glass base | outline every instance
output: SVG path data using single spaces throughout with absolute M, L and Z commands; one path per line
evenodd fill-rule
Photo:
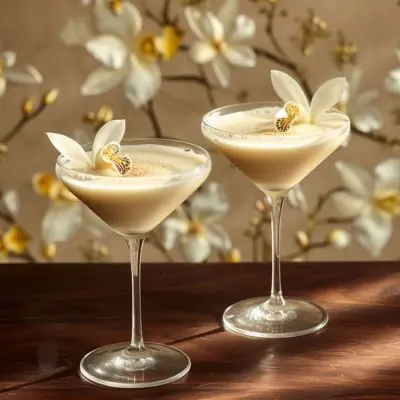
M 81 360 L 80 367 L 80 371 L 83 378 L 93 383 L 105 386 L 119 388 L 145 388 L 158 386 L 173 382 L 185 376 L 191 368 L 191 362 L 187 355 L 181 351 L 173 347 L 161 344 L 151 343 L 146 344 L 144 349 L 140 351 L 132 350 L 128 349 L 129 343 L 118 343 L 96 349 L 89 353 Z
M 225 328 L 229 331 L 246 336 L 258 338 L 284 338 L 300 336 L 315 332 L 323 328 L 328 323 L 328 315 L 326 311 L 314 303 L 301 299 L 288 297 L 284 299 L 284 305 L 274 305 L 269 302 L 270 299 L 265 297 L 259 297 L 241 301 L 232 305 L 226 309 L 223 315 L 223 323 Z

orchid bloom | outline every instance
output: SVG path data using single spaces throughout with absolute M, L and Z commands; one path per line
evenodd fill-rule
M 230 66 L 245 68 L 250 68 L 256 66 L 256 56 L 254 51 L 250 46 L 245 43 L 255 35 L 255 21 L 244 15 L 238 15 L 238 0 L 226 0 L 216 14 L 210 11 L 203 11 L 197 7 L 193 6 L 187 6 L 184 11 L 188 25 L 198 40 L 191 45 L 189 54 L 193 61 L 198 64 L 203 64 L 210 63 L 219 82 L 224 87 L 228 87 L 230 80 Z
M 128 99 L 137 109 L 152 100 L 161 87 L 161 73 L 158 61 L 159 55 L 168 60 L 176 53 L 179 43 L 179 38 L 176 30 L 168 26 L 164 28 L 161 36 L 141 34 L 143 22 L 142 17 L 136 6 L 126 1 L 121 3 L 121 12 L 116 14 L 110 8 L 107 0 L 94 0 L 93 9 L 98 36 L 93 35 L 83 20 L 74 20 L 69 23 L 61 35 L 64 42 L 69 45 L 82 45 L 101 65 L 88 76 L 81 88 L 82 95 L 98 95 L 104 93 L 121 84 Z
M 369 173 L 358 166 L 343 162 L 337 162 L 336 165 L 343 183 L 347 191 L 338 192 L 332 196 L 332 200 L 340 216 L 346 218 L 354 218 L 354 223 L 356 231 L 356 236 L 361 245 L 375 257 L 378 257 L 384 247 L 390 238 L 392 231 L 392 220 L 400 215 L 400 159 L 389 159 L 377 165 L 375 169 L 373 178 Z
M 172 250 L 178 242 L 186 259 L 191 262 L 201 262 L 206 260 L 210 256 L 212 249 L 218 250 L 227 261 L 240 258 L 237 254 L 237 250 L 233 249 L 228 233 L 217 222 L 227 213 L 229 206 L 226 196 L 219 184 L 215 183 L 210 183 L 201 191 L 196 193 L 190 198 L 189 203 L 188 212 L 178 209 L 175 214 L 167 218 L 161 225 L 163 246 L 168 250 Z
M 345 90 L 346 82 L 346 78 L 334 78 L 327 81 L 320 86 L 313 96 L 309 103 L 306 95 L 299 84 L 290 76 L 282 71 L 272 70 L 271 75 L 272 85 L 278 97 L 286 103 L 289 102 L 295 103 L 300 109 L 300 115 L 294 121 L 294 125 L 304 123 L 319 125 L 323 127 L 331 127 L 336 128 L 342 126 L 345 122 L 349 123 L 349 119 L 346 115 L 331 110 L 341 99 Z
M 0 97 L 5 93 L 7 84 L 7 80 L 13 83 L 24 84 L 39 84 L 43 82 L 42 76 L 38 70 L 31 65 L 26 65 L 22 67 L 17 67 L 15 66 L 17 58 L 16 53 L 11 51 L 7 51 L 0 54 Z
M 347 83 L 341 99 L 339 105 L 349 116 L 355 128 L 364 133 L 369 133 L 379 129 L 382 124 L 382 116 L 379 110 L 373 104 L 379 96 L 378 90 L 370 90 L 360 91 L 360 83 L 364 72 L 358 67 L 354 67 L 347 78 Z

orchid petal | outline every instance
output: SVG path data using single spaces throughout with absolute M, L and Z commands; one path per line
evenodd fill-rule
M 23 66 L 23 69 L 11 68 L 5 68 L 4 73 L 5 78 L 15 83 L 24 84 L 39 84 L 43 82 L 43 78 L 39 71 L 34 67 L 30 65 Z
M 379 130 L 382 124 L 383 117 L 379 110 L 375 107 L 370 106 L 360 110 L 358 113 L 351 114 L 352 123 L 358 130 L 364 133 L 369 133 L 374 131 Z
M 355 222 L 356 236 L 359 243 L 374 257 L 378 257 L 380 254 L 383 248 L 388 242 L 392 233 L 392 224 L 390 220 L 378 214 L 372 214 L 359 217 Z
M 204 64 L 209 62 L 216 57 L 218 53 L 217 52 L 215 48 L 208 42 L 204 41 L 197 41 L 192 44 L 190 48 L 189 55 L 194 62 L 198 64 Z
M 69 21 L 65 27 L 62 31 L 60 35 L 61 40 L 67 45 L 71 46 L 74 45 L 83 45 L 92 37 L 92 33 L 88 27 L 84 19 L 80 18 L 76 18 Z
M 132 3 L 124 1 L 122 4 L 122 11 L 117 15 L 110 10 L 108 2 L 104 2 L 103 0 L 96 0 L 94 7 L 94 13 L 97 30 L 102 33 L 111 34 L 116 36 L 123 40 L 127 44 L 132 42 L 142 29 L 143 23 L 142 17 L 137 7 Z
M 159 65 L 155 63 L 142 63 L 135 55 L 131 55 L 130 59 L 131 61 L 131 68 L 130 72 L 126 78 L 124 84 L 124 90 L 127 97 L 136 108 L 146 104 L 155 97 L 161 86 L 161 73 Z
M 376 177 L 375 184 L 375 190 L 388 190 L 398 192 L 400 192 L 400 158 L 393 158 L 385 161 L 377 165 L 374 172 Z
M 14 190 L 7 190 L 3 195 L 2 200 L 7 210 L 11 215 L 16 216 L 20 208 L 20 198 L 18 192 Z
M 302 108 L 304 112 L 309 113 L 309 108 L 310 108 L 308 100 L 304 92 L 298 83 L 289 75 L 283 72 L 275 70 L 271 70 L 271 79 L 272 85 L 278 97 L 285 102 L 294 102 Z
M 5 93 L 7 85 L 6 79 L 2 76 L 0 76 L 0 98 Z
M 231 73 L 229 65 L 225 58 L 219 55 L 213 59 L 211 63 L 212 67 L 217 78 L 221 86 L 225 88 L 229 86 L 230 78 Z
M 9 68 L 13 67 L 15 65 L 17 57 L 16 53 L 11 51 L 6 51 L 0 54 L 0 58 L 2 62 L 4 67 Z
M 95 165 L 98 152 L 108 144 L 111 142 L 115 142 L 120 143 L 125 133 L 126 126 L 124 118 L 121 120 L 113 120 L 105 124 L 101 127 L 97 133 L 93 142 L 92 149 L 92 161 L 93 165 Z
M 327 111 L 335 105 L 341 100 L 343 93 L 346 88 L 346 78 L 335 78 L 328 81 L 321 85 L 314 95 L 311 101 L 310 108 L 310 115 L 312 122 L 321 114 Z
M 230 37 L 229 40 L 230 43 L 241 43 L 252 38 L 256 31 L 256 24 L 254 20 L 249 17 L 245 15 L 237 15 L 235 22 L 235 26 L 233 32 Z
M 50 243 L 65 242 L 77 231 L 80 226 L 82 221 L 81 210 L 81 203 L 74 203 L 67 206 L 63 205 L 57 205 L 55 204 L 47 210 L 42 222 L 42 237 L 46 243 Z
M 287 197 L 287 198 L 289 205 L 295 209 L 298 209 L 305 213 L 307 212 L 308 208 L 307 200 L 301 186 L 299 184 L 295 186 L 288 192 Z
M 330 197 L 332 202 L 338 212 L 339 216 L 345 218 L 353 218 L 359 216 L 368 207 L 368 203 L 363 199 L 351 193 L 351 192 L 342 191 L 335 193 Z
M 341 178 L 344 185 L 350 192 L 363 199 L 370 199 L 373 189 L 373 184 L 372 179 L 368 172 L 361 168 L 353 164 L 348 163 L 340 161 L 337 161 L 335 165 L 339 173 Z
M 90 73 L 83 84 L 81 88 L 81 95 L 87 96 L 98 95 L 107 92 L 116 86 L 124 79 L 127 74 L 128 70 L 127 68 L 115 69 L 111 69 L 103 67 L 98 67 Z
M 232 248 L 232 243 L 230 238 L 228 234 L 225 230 L 221 225 L 212 225 L 204 227 L 204 235 L 212 247 L 218 250 L 222 251 L 226 251 Z
M 77 142 L 70 138 L 64 135 L 55 133 L 46 133 L 53 145 L 64 157 L 73 162 L 76 167 L 87 168 L 91 166 L 90 160 L 87 154 L 83 148 Z
M 217 42 L 221 42 L 223 40 L 224 36 L 224 27 L 220 20 L 215 16 L 215 14 L 210 11 L 209 11 L 204 14 L 203 22 L 204 28 L 205 33 L 206 31 L 207 38 L 213 40 Z
M 183 253 L 186 259 L 190 262 L 202 262 L 206 260 L 209 256 L 211 252 L 211 246 L 209 242 L 205 236 L 196 234 L 191 234 L 193 235 L 188 235 L 182 238 L 181 243 L 182 241 L 182 247 Z
M 128 53 L 127 47 L 121 40 L 114 36 L 110 35 L 101 35 L 93 38 L 86 42 L 85 46 L 87 50 L 94 58 L 105 66 L 111 68 L 118 69 L 123 67 L 126 61 Z
M 184 13 L 188 24 L 191 30 L 198 39 L 206 40 L 209 39 L 208 32 L 205 31 L 203 22 L 204 18 L 204 14 L 197 8 L 192 6 L 184 7 Z
M 363 76 L 363 72 L 361 68 L 360 68 L 356 66 L 352 68 L 347 80 L 349 87 L 349 97 L 352 98 L 356 96 L 358 92 L 360 87 L 360 83 Z
M 391 71 L 390 71 L 385 80 L 384 86 L 387 91 L 396 94 L 400 94 L 400 68 L 398 68 Z
M 248 68 L 254 67 L 256 64 L 256 55 L 254 51 L 250 46 L 245 45 L 241 45 L 235 44 L 237 45 L 227 45 L 222 47 L 222 51 L 224 56 L 228 61 L 231 64 L 237 67 Z
M 239 3 L 238 5 L 238 0 L 225 0 L 217 12 L 217 16 L 219 20 L 223 25 L 226 37 L 229 37 L 233 31 L 235 27 L 236 18 L 238 13 Z
M 163 246 L 166 250 L 172 250 L 175 246 L 178 238 L 187 233 L 188 228 L 188 224 L 186 220 L 180 218 L 172 217 L 168 217 L 161 225 L 161 229 L 162 235 L 161 239 Z

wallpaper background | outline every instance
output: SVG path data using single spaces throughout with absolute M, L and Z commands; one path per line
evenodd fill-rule
M 79 127 L 90 129 L 81 122 L 83 114 L 106 104 L 112 108 L 116 118 L 127 118 L 127 138 L 152 136 L 151 126 L 143 112 L 134 109 L 119 89 L 94 97 L 84 97 L 79 94 L 79 87 L 96 63 L 84 49 L 64 46 L 58 35 L 70 18 L 78 16 L 89 17 L 89 8 L 81 6 L 80 0 L 4 0 L 0 4 L 0 38 L 2 50 L 16 51 L 20 62 L 32 64 L 42 73 L 45 83 L 35 86 L 9 85 L 5 94 L 0 100 L 0 137 L 11 128 L 20 115 L 19 106 L 21 99 L 29 95 L 40 96 L 45 89 L 58 88 L 61 94 L 52 108 L 28 125 L 10 144 L 10 155 L 0 165 L 0 180 L 3 188 L 14 188 L 19 191 L 23 200 L 21 212 L 18 218 L 34 237 L 32 248 L 34 253 L 40 238 L 40 223 L 48 203 L 34 194 L 31 184 L 32 174 L 42 171 L 53 171 L 57 154 L 43 133 L 47 131 L 69 133 Z M 378 104 L 384 115 L 383 131 L 387 133 L 399 130 L 388 112 L 400 103 L 399 99 L 383 90 L 384 79 L 388 71 L 396 66 L 395 49 L 399 42 L 400 32 L 399 23 L 400 9 L 394 0 L 376 1 L 348 0 L 280 0 L 292 15 L 304 15 L 311 6 L 333 31 L 340 29 L 359 46 L 359 65 L 364 69 L 363 88 L 382 88 L 382 93 Z M 192 83 L 165 82 L 155 101 L 155 107 L 165 135 L 205 145 L 200 130 L 201 116 L 210 109 L 204 88 Z M 262 196 L 251 183 L 220 156 L 213 155 L 214 167 L 210 179 L 223 183 L 231 202 L 231 210 L 222 222 L 231 235 L 234 245 L 241 248 L 244 260 L 250 257 L 249 241 L 243 237 L 243 231 L 254 214 L 254 202 Z M 315 201 L 317 194 L 339 184 L 338 174 L 333 167 L 334 161 L 339 159 L 352 162 L 371 170 L 375 164 L 393 155 L 393 151 L 354 136 L 350 147 L 336 152 L 304 181 L 303 188 L 310 201 Z M 310 58 L 302 57 L 294 48 L 287 38 L 298 29 L 292 18 L 281 19 L 277 30 L 283 44 L 305 68 L 313 89 L 328 78 L 341 75 L 331 60 L 332 42 L 321 42 Z M 277 66 L 260 58 L 254 70 L 235 70 L 230 90 L 248 89 L 250 101 L 275 99 L 269 81 L 269 71 Z M 341 251 L 332 249 L 313 252 L 311 259 L 342 260 L 363 260 L 371 257 L 355 242 L 350 248 Z M 286 206 L 283 218 L 282 248 L 289 252 L 293 247 L 293 233 L 304 221 L 304 215 Z M 58 246 L 57 261 L 78 261 L 83 258 L 76 248 L 88 235 L 81 231 L 69 242 Z M 110 246 L 113 260 L 120 261 L 128 259 L 123 240 L 111 234 L 102 241 Z M 184 53 L 163 67 L 166 72 L 194 71 L 194 66 Z M 400 255 L 398 247 L 400 232 L 398 228 L 381 255 L 381 259 L 393 259 Z M 255 7 L 248 0 L 240 0 L 241 11 L 259 20 Z M 163 256 L 151 247 L 146 247 L 144 260 L 163 260 Z M 219 106 L 235 102 L 231 94 L 220 92 L 216 94 Z M 260 28 L 253 43 L 268 48 L 267 38 Z M 155 11 L 162 3 L 158 0 L 146 0 L 147 7 Z M 140 1 L 133 2 L 140 7 Z M 150 27 L 152 22 L 146 21 Z

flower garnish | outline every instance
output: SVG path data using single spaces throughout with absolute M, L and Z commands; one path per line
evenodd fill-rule
M 349 118 L 342 113 L 331 110 L 340 100 L 346 88 L 346 78 L 334 78 L 321 85 L 314 95 L 310 103 L 300 85 L 289 75 L 281 71 L 273 70 L 271 74 L 272 85 L 276 93 L 285 103 L 284 108 L 277 113 L 275 127 L 280 132 L 287 132 L 292 124 L 304 123 L 336 128 L 341 126 L 344 123 L 349 123 Z
M 74 140 L 64 135 L 55 133 L 47 133 L 50 140 L 56 149 L 66 158 L 73 163 L 73 168 L 98 169 L 102 169 L 111 167 L 121 175 L 125 175 L 130 171 L 132 163 L 129 157 L 120 155 L 120 144 L 125 132 L 125 120 L 114 120 L 105 124 L 97 133 L 94 140 L 90 157 L 80 144 Z

